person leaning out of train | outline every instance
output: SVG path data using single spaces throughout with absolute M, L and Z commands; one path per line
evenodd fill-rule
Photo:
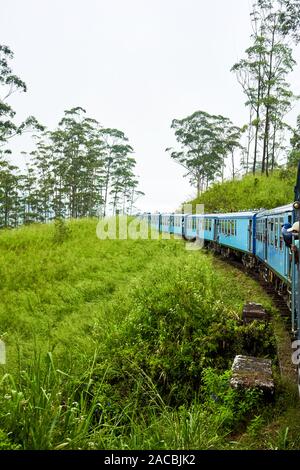
M 298 265 L 299 261 L 299 221 L 296 221 L 291 227 L 287 229 L 287 233 L 291 234 L 292 235 L 294 239 L 294 243 L 292 244 L 291 245 L 291 251 L 294 252 L 295 256 L 295 261 Z

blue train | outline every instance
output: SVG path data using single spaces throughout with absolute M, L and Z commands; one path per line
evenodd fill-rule
M 299 248 L 294 250 L 296 237 L 292 237 L 292 244 L 288 246 L 281 227 L 291 227 L 296 221 L 300 221 L 300 161 L 299 163 L 297 181 L 295 188 L 295 202 L 287 205 L 269 210 L 249 211 L 229 213 L 200 214 L 148 214 L 144 216 L 153 228 L 162 233 L 166 232 L 172 234 L 181 236 L 187 240 L 203 239 L 205 245 L 226 257 L 233 255 L 241 260 L 248 269 L 254 269 L 260 272 L 265 281 L 272 284 L 277 292 L 284 298 L 291 312 L 291 328 L 295 339 L 300 347 L 300 303 Z M 300 368 L 298 368 L 298 385 L 300 394 Z

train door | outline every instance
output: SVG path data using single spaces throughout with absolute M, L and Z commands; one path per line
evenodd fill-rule
M 218 243 L 219 239 L 219 220 L 217 219 L 213 219 L 213 237 L 214 241 Z
M 170 215 L 169 222 L 169 231 L 170 233 L 174 233 L 174 215 Z
M 187 216 L 183 215 L 181 221 L 181 225 L 182 237 L 186 236 L 185 235 L 185 229 L 186 221 L 186 217 Z
M 252 252 L 252 234 L 253 230 L 252 223 L 253 222 L 251 218 L 249 221 L 248 230 L 248 251 L 251 252 Z
M 265 261 L 267 260 L 268 252 L 268 221 L 267 216 L 264 220 L 264 238 L 263 236 L 264 244 L 264 257 Z

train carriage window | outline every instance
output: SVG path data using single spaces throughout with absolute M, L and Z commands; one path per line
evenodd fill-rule
M 259 221 L 259 239 L 262 243 L 263 239 L 263 234 L 262 225 L 262 221 Z
M 284 219 L 282 216 L 279 220 L 279 248 L 282 252 L 284 247 L 284 242 L 283 237 L 281 232 L 281 228 L 284 223 Z
M 213 220 L 209 219 L 209 231 L 213 230 L 212 229 L 212 221 Z
M 274 219 L 272 218 L 273 219 L 269 219 L 269 225 L 268 229 L 269 235 L 269 244 L 273 246 L 274 244 Z
M 194 216 L 192 219 L 192 230 L 196 230 L 196 219 Z
M 278 220 L 276 217 L 274 227 L 274 245 L 277 250 L 278 246 Z

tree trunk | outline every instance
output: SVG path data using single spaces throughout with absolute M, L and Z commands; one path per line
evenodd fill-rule
M 258 137 L 259 128 L 260 112 L 261 89 L 262 84 L 261 69 L 261 55 L 260 53 L 259 60 L 259 64 L 260 62 L 258 73 L 257 96 L 256 117 L 255 139 L 254 144 L 254 148 L 253 169 L 253 173 L 254 175 L 256 171 L 257 157 Z
M 263 147 L 262 168 L 262 173 L 266 172 L 268 177 L 268 163 L 269 157 L 268 153 L 269 141 L 270 117 L 270 112 L 271 106 L 269 101 L 271 93 L 271 80 L 273 72 L 273 53 L 276 27 L 274 25 L 272 33 L 272 39 L 270 53 L 269 68 L 268 75 L 268 79 L 266 108 L 265 128 L 264 133 Z
M 275 152 L 276 136 L 276 130 L 277 132 L 276 125 L 276 121 L 274 124 L 273 136 L 272 153 L 272 157 L 271 168 L 272 172 L 273 172 L 275 164 Z

